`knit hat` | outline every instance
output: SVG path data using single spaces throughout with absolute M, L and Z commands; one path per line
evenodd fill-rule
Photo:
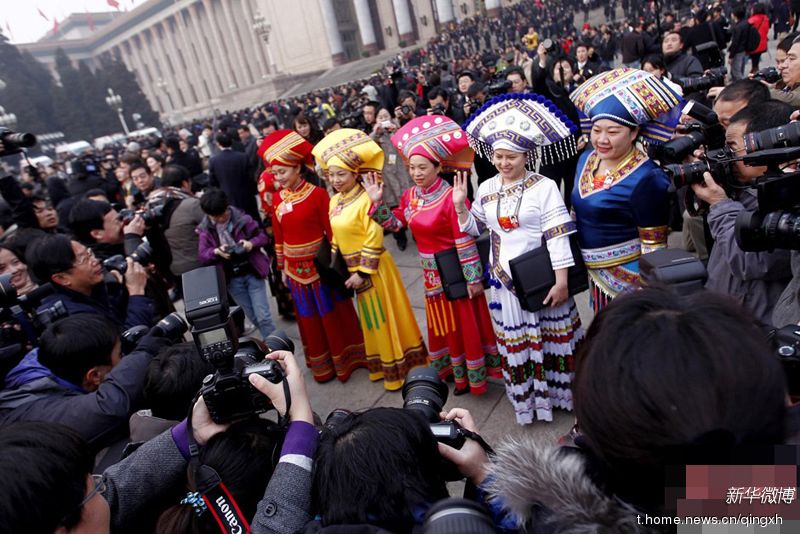
M 344 128 L 334 131 L 327 135 L 314 147 L 312 152 L 321 168 L 326 171 L 332 166 L 343 168 L 355 173 L 378 172 L 382 171 L 384 160 L 384 154 L 382 148 L 362 131 L 348 128 Z
M 468 135 L 469 144 L 478 153 L 491 160 L 495 149 L 502 149 L 527 154 L 528 165 L 536 168 L 540 163 L 549 164 L 564 160 L 576 154 L 577 150 L 574 135 L 578 128 L 549 100 L 540 95 L 532 93 L 513 93 L 498 96 L 489 100 L 465 122 L 464 127 Z
M 582 84 L 572 93 L 571 98 L 581 115 L 581 125 L 585 134 L 591 130 L 591 124 L 598 120 L 607 119 L 632 128 L 638 127 L 640 131 L 640 138 L 647 143 L 659 144 L 669 140 L 680 117 L 681 97 L 674 90 L 653 74 L 637 69 L 622 67 L 596 75 Z
M 444 171 L 470 170 L 474 156 L 474 152 L 469 146 L 466 133 L 451 119 L 444 116 L 436 115 L 418 117 L 408 122 L 391 137 L 392 143 L 407 161 L 414 155 L 419 155 L 436 162 L 440 163 Z

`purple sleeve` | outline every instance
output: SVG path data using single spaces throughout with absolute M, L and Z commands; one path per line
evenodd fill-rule
M 318 432 L 314 426 L 309 423 L 302 421 L 295 421 L 290 423 L 288 431 L 281 452 L 281 456 L 294 455 L 300 455 L 309 458 L 314 458 L 319 436 Z
M 182 456 L 188 461 L 191 456 L 189 447 L 188 426 L 187 419 L 183 419 L 177 426 L 172 427 L 171 432 L 172 437 L 175 444 Z

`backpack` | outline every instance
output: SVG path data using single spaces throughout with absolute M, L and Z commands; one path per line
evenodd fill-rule
M 761 41 L 761 37 L 759 32 L 754 25 L 748 23 L 745 44 L 745 50 L 749 55 L 756 51 L 759 47 Z

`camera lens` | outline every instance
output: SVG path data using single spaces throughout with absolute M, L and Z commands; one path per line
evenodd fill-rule
M 404 402 L 403 408 L 418 411 L 430 422 L 437 422 L 441 420 L 440 415 L 448 396 L 448 388 L 441 380 L 435 370 L 427 367 L 419 367 L 411 370 L 406 378 L 402 391 Z
M 294 344 L 285 332 L 277 330 L 264 339 L 264 344 L 266 345 L 270 352 L 281 350 L 288 351 L 294 353 L 295 348 Z
M 453 533 L 454 532 L 474 534 L 490 534 L 496 532 L 492 521 L 485 508 L 476 502 L 461 498 L 448 498 L 434 504 L 429 510 L 424 521 L 423 530 L 425 534 Z

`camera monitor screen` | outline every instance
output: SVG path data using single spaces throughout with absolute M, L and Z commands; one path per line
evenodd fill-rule
M 224 328 L 212 330 L 211 331 L 203 332 L 198 334 L 198 338 L 203 347 L 212 344 L 226 341 L 228 338 L 227 334 Z

